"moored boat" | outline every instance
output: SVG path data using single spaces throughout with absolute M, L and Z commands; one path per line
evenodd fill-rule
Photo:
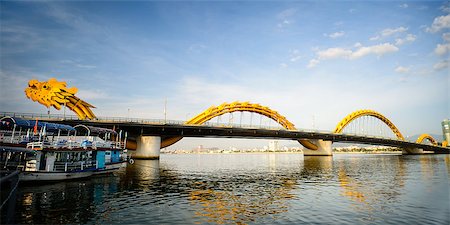
M 30 125 L 32 122 L 17 118 L 6 118 L 14 123 L 12 131 L 7 129 L 0 129 L 0 170 L 17 170 L 21 171 L 18 178 L 22 181 L 56 181 L 88 177 L 94 175 L 114 172 L 126 165 L 127 159 L 125 146 L 126 136 L 124 141 L 121 140 L 121 134 L 109 129 L 80 125 L 73 127 L 67 125 L 59 126 L 59 124 L 43 123 L 39 126 L 38 122 L 35 123 L 34 131 L 40 129 L 39 136 L 35 132 L 30 135 Z M 27 130 L 26 134 L 16 133 L 18 128 Z M 65 136 L 61 136 L 61 132 L 68 134 Z M 47 127 L 53 127 L 56 129 L 47 129 Z M 1 121 L 5 121 L 3 117 Z

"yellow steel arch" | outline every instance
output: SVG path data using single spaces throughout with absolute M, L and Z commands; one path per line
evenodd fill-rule
M 420 135 L 416 141 L 416 143 L 421 143 L 426 139 L 430 141 L 434 146 L 437 146 L 438 144 L 436 140 L 431 136 L 430 135 L 425 133 L 425 134 Z
M 283 116 L 277 112 L 268 108 L 269 107 L 262 106 L 258 104 L 254 104 L 247 102 L 239 102 L 238 101 L 231 103 L 224 103 L 216 107 L 214 105 L 186 122 L 186 124 L 202 124 L 210 120 L 215 117 L 220 116 L 226 113 L 230 113 L 242 111 L 251 112 L 257 113 L 268 117 L 281 125 L 285 128 L 289 130 L 295 129 L 295 126 Z
M 218 106 L 212 106 L 196 116 L 185 122 L 185 124 L 194 125 L 199 125 L 204 123 L 214 118 L 222 115 L 227 113 L 240 112 L 252 112 L 266 116 L 275 121 L 285 128 L 289 130 L 296 130 L 295 126 L 283 116 L 276 111 L 264 106 L 247 102 L 242 102 L 237 101 L 230 103 L 224 103 Z M 169 146 L 173 144 L 182 139 L 182 137 L 173 137 L 162 140 L 161 147 L 162 148 Z M 300 143 L 307 148 L 313 150 L 317 150 L 317 146 L 308 140 L 299 140 Z
M 381 114 L 375 111 L 371 110 L 358 110 L 346 116 L 343 120 L 339 122 L 334 131 L 334 133 L 341 133 L 346 126 L 354 120 L 360 117 L 365 116 L 371 116 L 376 118 L 380 120 L 388 126 L 393 132 L 397 137 L 400 140 L 405 140 L 403 136 L 394 124 L 388 119 Z

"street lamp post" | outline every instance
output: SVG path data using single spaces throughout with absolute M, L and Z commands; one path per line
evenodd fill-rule
M 164 124 L 166 124 L 167 118 L 167 98 L 165 98 L 164 109 Z

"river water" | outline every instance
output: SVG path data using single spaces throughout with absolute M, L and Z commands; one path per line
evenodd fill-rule
M 144 161 L 136 160 L 134 164 L 113 175 L 99 176 L 87 179 L 49 184 L 31 184 L 19 186 L 14 219 L 17 224 L 53 224 L 80 223 L 87 224 L 236 224 L 299 224 L 303 223 L 330 224 L 450 224 L 450 218 L 450 155 L 426 155 L 404 156 L 400 155 L 336 154 L 332 157 L 304 157 L 300 154 L 265 154 L 210 154 L 162 155 L 160 161 Z M 2 211 L 2 222 L 5 219 Z

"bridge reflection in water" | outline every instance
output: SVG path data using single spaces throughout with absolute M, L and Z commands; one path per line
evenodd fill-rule
M 304 157 L 298 154 L 231 154 L 227 155 L 164 155 L 160 161 L 137 160 L 115 176 L 96 177 L 89 179 L 36 186 L 20 186 L 16 218 L 17 223 L 146 223 L 215 223 L 219 224 L 240 223 L 338 223 L 371 221 L 380 224 L 390 221 L 394 215 L 394 221 L 423 223 L 430 221 L 439 223 L 446 222 L 449 206 L 444 197 L 448 195 L 448 175 L 450 170 L 449 155 L 400 156 L 394 155 L 342 155 L 338 154 L 333 157 Z

